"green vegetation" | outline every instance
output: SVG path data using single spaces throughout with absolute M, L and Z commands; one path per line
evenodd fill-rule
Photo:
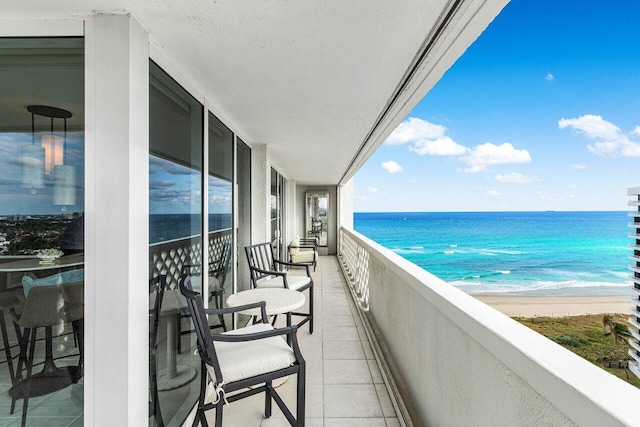
M 627 315 L 619 314 L 596 315 L 590 315 L 563 317 L 540 317 L 528 318 L 514 317 L 517 321 L 554 341 L 578 355 L 633 385 L 640 388 L 640 380 L 624 368 L 626 360 L 628 360 L 627 352 L 630 347 L 627 342 L 629 332 L 626 326 Z

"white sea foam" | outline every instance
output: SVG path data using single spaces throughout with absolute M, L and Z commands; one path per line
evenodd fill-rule
M 456 244 L 452 244 L 448 246 L 452 248 L 456 248 L 459 246 Z
M 631 285 L 631 281 L 625 282 L 594 282 L 578 280 L 559 281 L 536 281 L 524 284 L 512 283 L 484 283 L 476 281 L 464 280 L 450 282 L 450 284 L 468 293 L 521 293 L 525 294 L 529 293 L 536 294 L 580 294 L 585 291 L 588 294 L 626 293 L 626 289 Z M 473 276 L 474 280 L 480 278 L 479 276 Z
M 455 254 L 456 251 L 452 250 L 446 250 L 442 253 L 449 255 L 450 254 Z

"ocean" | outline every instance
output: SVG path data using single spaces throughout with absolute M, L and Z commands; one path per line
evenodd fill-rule
M 629 294 L 630 279 L 629 262 L 630 244 L 627 212 L 526 212 L 412 213 L 354 213 L 354 229 L 359 232 L 467 293 L 481 293 L 508 292 L 541 295 L 604 295 Z
M 202 228 L 200 224 L 201 220 L 201 215 L 193 214 L 151 214 L 149 221 L 149 243 L 152 244 L 169 240 L 179 239 L 194 235 L 201 234 Z M 226 229 L 232 227 L 232 218 L 231 214 L 209 214 L 209 230 L 212 231 Z

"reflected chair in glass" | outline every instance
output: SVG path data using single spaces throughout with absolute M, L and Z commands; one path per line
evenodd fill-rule
M 265 405 L 264 414 L 267 419 L 272 415 L 272 401 L 276 402 L 291 426 L 304 427 L 305 419 L 305 362 L 298 345 L 296 325 L 275 329 L 268 323 L 265 301 L 226 309 L 205 309 L 200 294 L 191 290 L 190 276 L 184 276 L 180 282 L 180 290 L 186 299 L 196 328 L 198 353 L 201 359 L 201 386 L 197 409 L 197 416 L 202 426 L 208 426 L 205 414 L 208 410 L 215 409 L 215 427 L 222 427 L 223 405 L 260 393 L 265 392 Z M 258 307 L 262 313 L 260 322 L 243 328 L 220 334 L 211 333 L 209 326 L 207 315 L 229 314 Z M 273 380 L 289 376 L 297 374 L 296 407 L 296 418 L 291 412 L 272 385 Z M 285 336 L 291 341 L 290 347 L 281 337 Z
M 251 275 L 251 284 L 253 288 L 277 288 L 282 287 L 299 291 L 309 290 L 309 313 L 305 313 L 293 312 L 292 315 L 305 317 L 296 325 L 300 327 L 309 322 L 310 333 L 313 333 L 314 294 L 313 289 L 313 281 L 310 272 L 309 265 L 282 261 L 275 258 L 272 246 L 270 242 L 258 244 L 244 247 Z M 282 269 L 287 267 L 302 267 L 306 270 L 306 275 L 289 275 Z
M 26 424 L 28 404 L 30 398 L 45 395 L 62 389 L 72 384 L 77 383 L 82 376 L 83 354 L 83 328 L 82 323 L 84 316 L 84 282 L 59 285 L 41 286 L 33 287 L 27 294 L 22 305 L 18 310 L 20 314 L 13 312 L 14 323 L 23 329 L 19 334 L 20 353 L 16 371 L 16 382 L 8 392 L 12 399 L 11 413 L 14 412 L 16 400 L 23 399 L 22 426 Z M 54 362 L 53 351 L 53 326 L 59 326 L 67 322 L 72 322 L 74 334 L 78 342 L 79 354 L 79 360 L 77 366 L 69 366 L 57 367 Z M 42 370 L 36 374 L 32 374 L 36 341 L 36 334 L 39 327 L 45 327 L 45 357 Z M 22 379 L 23 365 L 27 375 Z
M 307 264 L 313 267 L 315 273 L 317 264 L 318 254 L 317 245 L 318 247 L 318 236 L 314 238 L 301 238 L 297 237 L 292 240 L 289 246 L 289 257 L 291 262 L 298 264 Z
M 18 346 L 15 344 L 11 346 L 6 325 L 6 315 L 10 313 L 10 310 L 20 304 L 20 300 L 15 295 L 15 291 L 5 291 L 0 294 L 0 331 L 2 334 L 3 343 L 7 366 L 12 386 L 16 384 L 16 374 L 14 370 L 13 357 L 10 350 Z M 17 336 L 20 332 L 18 327 L 15 328 Z
M 225 292 L 224 287 L 224 283 L 230 262 L 231 254 L 231 247 L 230 243 L 224 243 L 222 247 L 220 258 L 210 262 L 209 275 L 209 301 L 213 301 L 217 308 L 223 308 L 223 304 Z M 182 347 L 181 336 L 193 333 L 195 329 L 182 330 L 182 319 L 189 319 L 191 317 L 186 310 L 178 314 L 177 331 L 177 349 L 178 353 L 182 353 Z M 201 264 L 184 264 L 182 268 L 179 280 L 186 276 L 201 276 Z M 218 316 L 219 324 L 210 324 L 210 329 L 221 328 L 225 331 L 227 330 L 223 314 Z
M 159 275 L 149 280 L 149 380 L 150 388 L 149 392 L 150 396 L 149 405 L 149 418 L 153 417 L 156 426 L 161 427 L 165 427 L 161 413 L 159 402 L 157 375 L 157 357 L 158 331 L 160 319 L 160 312 L 165 289 L 166 275 Z
M 225 294 L 225 290 L 224 286 L 231 261 L 231 244 L 227 242 L 222 245 L 220 256 L 219 258 L 210 262 L 209 267 L 209 301 L 213 301 L 215 305 L 215 308 L 223 308 Z M 218 315 L 219 323 L 217 324 L 210 325 L 211 329 L 221 327 L 226 333 L 227 329 L 223 315 Z

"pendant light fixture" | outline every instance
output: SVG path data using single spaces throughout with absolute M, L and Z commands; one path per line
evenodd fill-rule
M 67 128 L 67 119 L 72 117 L 72 113 L 66 110 L 55 107 L 39 105 L 33 105 L 26 107 L 32 116 L 32 145 L 23 156 L 23 171 L 22 182 L 24 187 L 43 188 L 43 173 L 49 175 L 54 180 L 53 199 L 53 205 L 74 205 L 76 200 L 75 177 L 75 166 L 64 165 L 64 158 Z M 40 145 L 36 145 L 35 116 L 42 116 L 50 119 L 49 131 L 41 135 Z M 62 136 L 54 131 L 54 119 L 63 119 L 63 131 Z

